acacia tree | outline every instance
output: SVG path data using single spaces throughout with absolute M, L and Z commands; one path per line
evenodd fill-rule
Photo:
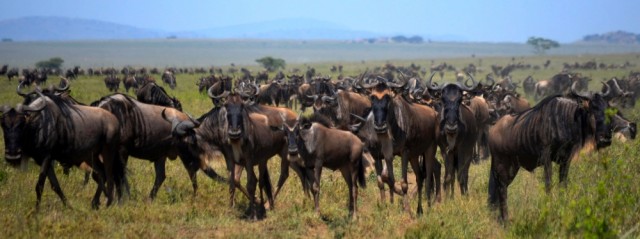
M 40 61 L 35 64 L 37 68 L 40 68 L 50 70 L 60 70 L 62 65 L 64 62 L 64 60 L 62 58 L 58 57 L 54 57 L 47 60 Z
M 273 72 L 281 68 L 284 69 L 286 64 L 284 59 L 278 58 L 274 58 L 270 56 L 268 56 L 255 60 L 259 63 L 270 72 Z
M 534 47 L 534 52 L 537 54 L 544 54 L 546 50 L 553 48 L 556 48 L 560 46 L 558 42 L 553 40 L 540 37 L 535 37 L 531 36 L 527 41 L 527 45 L 528 44 Z

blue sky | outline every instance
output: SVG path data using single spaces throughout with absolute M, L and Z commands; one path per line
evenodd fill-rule
M 335 23 L 353 29 L 388 34 L 398 34 L 430 36 L 455 35 L 471 41 L 508 42 L 525 42 L 529 36 L 538 36 L 550 38 L 562 42 L 570 42 L 581 39 L 584 35 L 621 30 L 640 33 L 640 1 L 632 0 L 558 0 L 512 1 L 495 0 L 469 1 L 454 0 L 440 1 L 398 0 L 392 1 L 332 0 L 311 1 L 301 0 L 275 0 L 255 1 L 243 0 L 221 1 L 190 0 L 172 1 L 157 0 L 153 1 L 141 0 L 91 0 L 83 1 L 61 0 L 3 0 L 0 20 L 31 16 L 60 16 L 101 20 L 144 28 L 169 31 L 196 30 L 281 19 L 307 18 Z

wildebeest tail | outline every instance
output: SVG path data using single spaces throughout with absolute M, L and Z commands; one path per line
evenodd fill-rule
M 365 163 L 366 165 L 367 163 L 364 156 L 364 150 L 363 152 L 360 156 L 360 159 L 357 166 L 357 180 L 360 187 L 365 188 L 366 186 Z
M 113 167 L 114 181 L 116 184 L 116 189 L 119 197 L 120 196 L 125 194 L 129 194 L 129 187 L 127 178 L 126 173 L 126 164 L 123 158 L 122 160 L 119 156 L 114 158 Z

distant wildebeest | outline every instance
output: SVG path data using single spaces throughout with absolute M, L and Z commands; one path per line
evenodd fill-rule
M 136 92 L 137 100 L 144 103 L 163 106 L 171 107 L 182 111 L 182 106 L 180 102 L 177 98 L 169 96 L 163 87 L 159 86 L 153 82 L 151 82 L 146 84 L 139 88 Z
M 175 89 L 175 88 L 177 85 L 176 78 L 173 72 L 168 70 L 162 74 L 162 81 L 166 84 L 168 84 L 171 89 Z
M 611 142 L 610 120 L 606 119 L 605 112 L 607 105 L 603 98 L 609 91 L 602 94 L 579 95 L 572 86 L 570 97 L 551 96 L 544 99 L 531 109 L 516 115 L 507 115 L 503 117 L 490 129 L 489 142 L 492 159 L 489 186 L 489 202 L 491 206 L 500 208 L 500 217 L 503 221 L 508 219 L 507 200 L 507 188 L 514 178 L 521 167 L 531 171 L 540 166 L 544 167 L 545 188 L 548 193 L 551 186 L 552 161 L 559 164 L 559 180 L 561 185 L 566 185 L 571 160 L 578 151 L 588 144 L 595 144 L 597 148 L 607 147 Z
M 439 95 L 441 107 L 439 114 L 440 144 L 442 154 L 445 159 L 445 172 L 444 187 L 445 191 L 449 191 L 449 195 L 453 197 L 455 176 L 457 176 L 462 195 L 466 194 L 468 190 L 468 173 L 473 153 L 474 146 L 478 138 L 479 131 L 476 119 L 474 113 L 469 107 L 462 103 L 465 92 L 470 92 L 475 90 L 479 86 L 472 76 L 468 75 L 473 83 L 471 87 L 466 86 L 453 83 L 448 83 L 441 86 L 432 86 L 432 81 L 434 74 L 432 73 L 426 85 L 432 95 Z
M 15 108 L 4 106 L 0 108 L 2 114 L 0 118 L 2 128 L 4 133 L 5 151 L 5 158 L 10 165 L 19 165 L 23 158 L 32 157 L 41 168 L 36 187 L 37 202 L 35 208 L 39 207 L 45 180 L 49 179 L 53 189 L 66 206 L 67 201 L 61 189 L 53 168 L 53 161 L 57 161 L 65 167 L 91 167 L 93 178 L 98 185 L 91 204 L 95 210 L 100 206 L 100 195 L 104 193 L 107 198 L 107 206 L 111 205 L 114 200 L 113 196 L 114 186 L 118 189 L 119 198 L 121 185 L 125 180 L 124 165 L 117 153 L 120 137 L 119 124 L 114 115 L 102 109 L 80 105 L 73 104 L 54 94 L 45 95 L 36 90 L 40 97 L 34 100 L 28 105 L 19 105 Z
M 129 89 L 133 88 L 135 92 L 139 87 L 138 82 L 135 76 L 131 75 L 127 76 L 125 76 L 123 80 L 123 84 L 125 88 L 126 92 L 129 92 Z
M 9 81 L 11 81 L 14 77 L 18 77 L 19 75 L 19 69 L 14 67 L 15 68 L 11 68 L 6 74 Z
M 154 184 L 149 195 L 150 199 L 154 199 L 159 189 L 166 177 L 165 172 L 165 163 L 167 158 L 174 159 L 180 155 L 179 146 L 180 142 L 176 142 L 172 137 L 173 125 L 162 117 L 163 112 L 169 118 L 175 118 L 183 121 L 187 121 L 191 120 L 189 116 L 175 109 L 161 106 L 148 104 L 140 102 L 127 95 L 116 93 L 102 98 L 90 105 L 102 108 L 114 114 L 120 123 L 120 133 L 122 147 L 118 151 L 125 163 L 129 156 L 138 158 L 148 160 L 154 163 L 155 173 L 155 179 Z M 198 169 L 202 169 L 208 176 L 219 181 L 224 181 L 224 179 L 216 174 L 210 166 L 197 161 L 190 161 L 194 158 L 184 157 L 180 157 L 183 164 L 189 175 L 195 195 L 197 191 L 197 181 L 196 174 Z
M 332 170 L 340 170 L 343 177 L 346 182 L 349 189 L 349 200 L 348 207 L 350 216 L 356 217 L 356 206 L 358 191 L 358 184 L 363 187 L 366 185 L 363 154 L 364 145 L 358 137 L 348 131 L 331 128 L 329 120 L 315 113 L 313 117 L 307 118 L 302 118 L 296 122 L 293 126 L 286 124 L 286 119 L 283 118 L 283 129 L 286 133 L 290 157 L 299 155 L 301 159 L 293 162 L 304 168 L 305 179 L 313 182 L 311 188 L 313 192 L 316 213 L 320 212 L 319 202 L 320 184 L 322 168 L 326 167 Z
M 523 82 L 523 88 L 526 95 L 530 96 L 534 93 L 536 81 L 534 80 L 532 76 L 528 76 Z
M 116 92 L 119 90 L 120 80 L 115 74 L 112 74 L 104 78 L 104 81 L 105 85 L 110 92 Z

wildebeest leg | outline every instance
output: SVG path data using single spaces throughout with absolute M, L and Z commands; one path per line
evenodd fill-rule
M 197 194 L 198 185 L 197 180 L 197 173 L 199 169 L 198 165 L 196 162 L 180 157 L 182 163 L 186 170 L 187 170 L 189 178 L 192 184 L 193 191 L 193 195 L 191 196 L 195 197 Z M 215 172 L 213 173 L 217 175 Z
M 250 162 L 250 160 L 245 160 L 247 161 L 245 165 L 245 166 L 247 173 L 247 185 L 246 187 L 249 194 L 249 206 L 248 210 L 249 214 L 249 218 L 256 220 L 258 219 L 257 209 L 255 197 L 257 181 L 257 178 L 253 169 L 253 167 Z
M 90 177 L 90 173 L 89 172 L 85 172 L 84 178 L 83 181 L 83 186 L 86 186 L 88 183 Z
M 356 218 L 356 214 L 355 203 L 357 199 L 357 190 L 356 186 L 357 176 L 356 171 L 353 167 L 352 165 L 347 165 L 339 169 L 348 187 L 349 191 L 349 197 L 348 206 L 349 214 L 352 218 Z
M 287 157 L 286 153 L 280 153 L 281 162 L 280 167 L 280 175 L 277 184 L 277 188 L 275 193 L 275 197 L 278 197 L 277 196 L 282 188 L 282 187 L 286 181 L 289 175 L 289 168 L 290 164 L 287 158 Z M 305 184 L 303 179 L 302 182 L 303 189 L 305 188 Z M 295 172 L 298 173 L 299 178 L 302 175 L 298 172 Z M 283 151 L 286 150 L 283 146 Z M 272 206 L 271 203 L 270 206 Z
M 501 219 L 502 222 L 505 223 L 508 221 L 508 216 L 507 195 L 507 191 L 508 183 L 505 183 L 500 180 L 498 180 L 497 187 L 499 196 Z
M 271 210 L 273 210 L 274 206 L 275 206 L 274 201 L 274 197 L 272 191 L 272 186 L 270 180 L 270 178 L 267 166 L 266 161 L 263 163 L 259 164 L 259 175 L 260 173 L 259 185 L 261 193 L 260 194 L 261 203 L 264 204 L 264 200 L 262 196 L 262 190 L 266 193 L 269 204 Z
M 100 196 L 102 192 L 106 193 L 104 186 L 104 181 L 103 179 L 96 170 L 100 170 L 97 167 L 91 174 L 93 179 L 96 183 L 97 184 L 97 188 L 93 198 L 91 202 L 91 205 L 94 210 L 98 210 L 100 203 Z
M 422 201 L 422 194 L 424 177 L 422 168 L 420 167 L 419 158 L 414 156 L 411 160 L 411 165 L 414 172 L 416 176 L 416 181 L 418 189 L 418 199 L 417 214 L 419 215 L 423 214 Z M 407 178 L 406 172 L 403 172 L 403 178 Z M 406 194 L 406 190 L 405 193 L 405 197 L 409 197 Z M 423 157 L 423 161 L 426 160 Z
M 155 199 L 157 193 L 159 189 L 164 181 L 166 177 L 165 170 L 165 166 L 166 158 L 162 157 L 154 161 L 155 174 L 155 181 L 149 196 L 151 200 Z
M 383 165 L 383 169 L 382 176 L 383 180 L 386 180 L 390 190 L 390 201 L 393 205 L 394 201 L 394 193 L 396 193 L 400 194 L 400 192 L 396 191 L 395 184 L 395 177 L 393 171 L 393 155 L 389 158 L 385 157 L 385 165 Z
M 454 152 L 448 152 L 445 161 L 445 170 L 444 189 L 450 198 L 453 198 L 454 192 L 453 186 L 455 173 L 454 164 L 455 157 L 453 156 Z
M 458 158 L 458 182 L 460 187 L 461 193 L 461 195 L 466 195 L 468 190 L 468 176 L 471 159 L 466 158 L 463 156 L 468 155 L 470 155 L 470 149 L 468 152 L 460 151 Z
M 322 169 L 323 168 L 321 160 L 316 160 L 316 162 L 314 166 L 314 182 L 312 188 L 312 189 L 314 196 L 314 204 L 315 210 L 317 214 L 320 214 L 319 205 L 319 204 L 320 182 Z
M 43 161 L 38 179 L 36 186 L 36 193 L 37 199 L 36 206 L 36 210 L 40 209 L 39 208 L 40 203 L 44 185 L 47 175 L 48 170 L 51 166 L 51 158 L 47 157 L 43 160 Z
M 231 168 L 230 166 L 229 174 L 230 172 L 229 180 L 229 184 L 230 202 L 230 207 L 233 208 L 235 204 L 235 196 L 236 176 L 236 172 L 235 168 Z M 233 164 L 233 162 L 230 163 Z
M 382 159 L 375 159 L 374 163 L 374 167 L 376 171 L 377 179 L 377 183 L 379 190 L 380 194 L 380 198 L 381 202 L 385 202 L 384 182 L 382 176 L 383 165 L 382 164 Z
M 561 162 L 559 165 L 559 184 L 564 187 L 568 186 L 567 185 L 567 181 L 570 163 L 570 161 L 564 161 L 566 162 Z
M 540 160 L 543 160 L 544 171 L 545 185 L 545 189 L 547 193 L 549 193 L 551 188 L 552 165 L 552 162 L 550 157 L 551 151 L 548 147 L 543 150 Z
M 67 206 L 67 200 L 63 193 L 61 188 L 60 187 L 59 182 L 55 174 L 55 172 L 53 169 L 53 167 L 49 167 L 49 170 L 47 170 L 47 175 L 49 179 L 50 184 L 54 192 L 59 196 L 63 203 L 63 205 Z

